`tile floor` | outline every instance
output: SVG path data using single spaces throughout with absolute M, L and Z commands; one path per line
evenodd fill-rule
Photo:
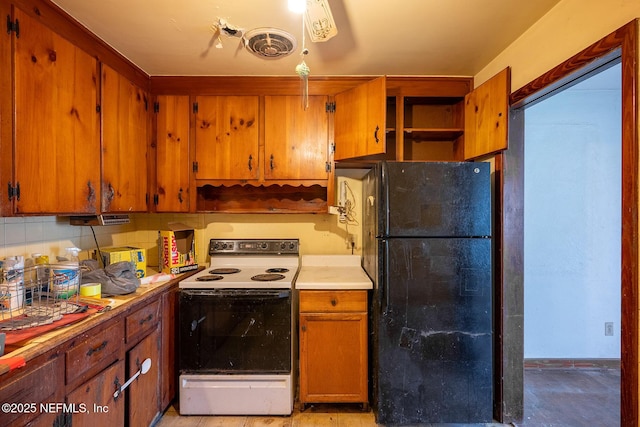
M 512 424 L 518 427 L 574 427 L 619 426 L 620 388 L 620 367 L 595 367 L 578 365 L 551 367 L 547 364 L 528 364 L 525 370 L 525 391 L 524 414 L 522 423 Z M 257 427 L 261 426 L 278 427 L 373 427 L 377 426 L 372 412 L 362 412 L 359 405 L 312 405 L 302 412 L 296 410 L 291 417 L 225 416 L 180 416 L 172 405 L 156 425 L 160 427 Z M 485 426 L 500 426 L 501 424 L 481 424 Z

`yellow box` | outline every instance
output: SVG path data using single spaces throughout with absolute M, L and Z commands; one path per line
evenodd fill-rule
M 146 250 L 144 249 L 128 246 L 121 247 L 117 247 L 101 248 L 102 258 L 105 266 L 116 262 L 125 261 L 131 262 L 135 264 L 136 274 L 137 278 L 143 278 L 146 274 L 147 263 L 146 258 Z M 97 259 L 97 251 L 94 251 L 94 258 Z
M 181 223 L 168 223 L 169 230 L 163 230 L 159 231 L 158 251 L 159 253 L 159 267 L 162 272 L 176 274 L 198 269 L 196 255 L 195 230 Z

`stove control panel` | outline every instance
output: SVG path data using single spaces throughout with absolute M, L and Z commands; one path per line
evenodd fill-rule
M 232 254 L 242 255 L 257 254 L 299 254 L 299 239 L 211 239 L 209 246 L 209 255 Z

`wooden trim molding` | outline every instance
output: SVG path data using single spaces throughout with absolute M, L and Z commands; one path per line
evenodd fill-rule
M 638 289 L 639 283 L 638 252 L 638 202 L 638 162 L 639 158 L 638 137 L 638 20 L 636 19 L 606 36 L 511 94 L 510 103 L 512 108 L 517 108 L 534 102 L 560 88 L 575 76 L 570 75 L 578 71 L 582 74 L 591 67 L 606 62 L 608 57 L 619 58 L 622 66 L 622 199 L 621 284 L 621 411 L 620 426 L 639 426 L 639 388 L 638 379 L 639 347 L 639 306 Z M 510 207 L 506 198 L 504 210 L 509 211 Z

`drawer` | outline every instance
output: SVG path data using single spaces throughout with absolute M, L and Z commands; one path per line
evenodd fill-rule
M 131 314 L 126 317 L 126 342 L 130 343 L 134 337 L 139 337 L 144 333 L 153 329 L 159 321 L 160 305 L 160 299 L 156 299 L 155 301 Z
M 62 357 L 58 357 L 45 362 L 34 368 L 29 363 L 23 369 L 30 369 L 22 375 L 2 383 L 0 390 L 0 403 L 20 406 L 10 406 L 11 410 L 3 411 L 1 425 L 6 426 L 23 426 L 33 420 L 37 425 L 41 421 L 49 421 L 49 425 L 53 425 L 56 416 L 45 414 L 36 420 L 34 420 L 41 412 L 40 403 L 64 402 L 64 387 L 62 383 L 64 379 L 64 361 Z
M 299 312 L 367 312 L 367 291 L 341 291 L 329 290 L 327 291 L 300 291 Z
M 122 324 L 120 321 L 100 331 L 91 330 L 77 338 L 76 341 L 66 353 L 66 376 L 67 384 L 86 374 L 94 374 L 100 371 L 118 359 L 120 355 L 124 350 L 124 340 Z

